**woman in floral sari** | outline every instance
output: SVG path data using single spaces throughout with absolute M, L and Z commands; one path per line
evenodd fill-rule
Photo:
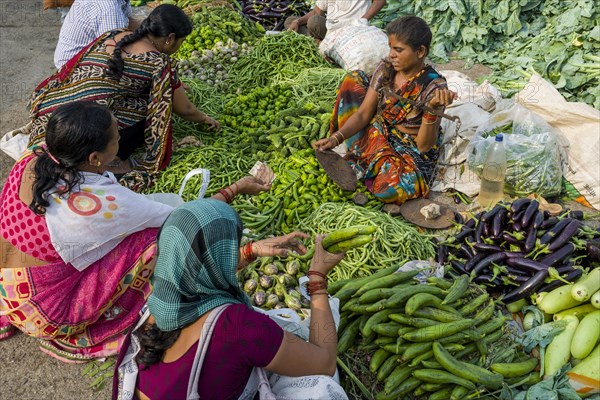
M 314 149 L 327 150 L 345 143 L 347 160 L 360 177 L 364 178 L 367 187 L 381 202 L 401 204 L 408 200 L 425 196 L 434 177 L 442 138 L 439 119 L 436 115 L 425 112 L 388 94 L 388 89 L 401 97 L 408 98 L 440 111 L 454 100 L 455 93 L 447 89 L 445 79 L 424 61 L 428 53 L 432 35 L 425 21 L 415 16 L 405 16 L 392 21 L 387 27 L 390 49 L 389 58 L 381 62 L 370 79 L 361 71 L 355 71 L 347 75 L 340 87 L 331 124 L 331 136 L 313 143 Z
M 204 123 L 215 129 L 219 127 L 218 122 L 197 109 L 189 100 L 171 64 L 170 55 L 177 51 L 185 38 L 193 29 L 192 23 L 182 10 L 172 5 L 162 5 L 155 8 L 136 31 L 117 30 L 108 32 L 102 35 L 70 60 L 56 73 L 44 81 L 35 89 L 30 103 L 31 123 L 19 130 L 30 135 L 29 145 L 38 144 L 44 141 L 46 125 L 53 111 L 61 105 L 74 101 L 94 101 L 108 107 L 118 120 L 120 137 L 118 159 L 109 166 L 110 170 L 121 177 L 120 183 L 137 192 L 152 185 L 158 173 L 166 168 L 170 160 L 172 148 L 172 113 L 176 114 L 189 121 Z M 141 154 L 132 157 L 133 153 L 140 150 Z

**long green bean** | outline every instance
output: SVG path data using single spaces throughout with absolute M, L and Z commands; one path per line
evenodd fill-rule
M 325 67 L 329 65 L 320 54 L 312 38 L 292 32 L 283 32 L 276 35 L 267 35 L 257 42 L 252 50 L 233 65 L 229 77 L 231 84 L 243 90 L 249 90 L 256 87 L 264 87 L 274 81 L 296 76 L 301 73 L 304 69 L 314 67 Z
M 407 261 L 416 260 L 426 260 L 434 256 L 434 247 L 429 237 L 420 232 L 413 225 L 398 217 L 393 217 L 386 213 L 345 203 L 324 203 L 299 224 L 298 228 L 308 233 L 327 233 L 354 225 L 374 225 L 378 227 L 374 241 L 367 245 L 349 250 L 344 258 L 329 276 L 333 281 L 370 275 L 380 269 L 392 265 L 400 266 Z

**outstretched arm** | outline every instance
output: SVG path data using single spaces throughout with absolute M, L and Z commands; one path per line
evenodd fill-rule
M 182 85 L 176 89 L 173 98 L 173 112 L 188 121 L 202 123 L 208 125 L 210 129 L 217 130 L 220 128 L 219 122 L 197 109 L 195 105 L 189 100 Z
M 286 331 L 281 346 L 273 359 L 265 368 L 270 371 L 288 376 L 325 375 L 332 376 L 336 371 L 337 341 L 337 335 L 333 317 L 329 303 L 326 289 L 320 289 L 313 292 L 310 299 L 311 313 L 309 341 L 305 341 Z M 315 253 L 309 269 L 317 274 L 309 274 L 309 283 L 318 284 L 325 281 L 323 277 L 340 262 L 345 254 L 332 254 L 325 251 L 321 244 L 323 235 L 317 235 L 315 246 Z
M 373 0 L 371 5 L 367 11 L 362 17 L 368 20 L 370 20 L 378 14 L 381 9 L 382 9 L 386 2 L 386 0 Z
M 345 140 L 351 137 L 366 127 L 374 116 L 377 109 L 378 97 L 374 89 L 369 88 L 363 101 L 359 108 L 346 122 L 342 128 L 335 132 L 329 137 L 317 141 L 312 144 L 313 149 L 317 149 L 323 151 L 333 148 L 340 144 Z

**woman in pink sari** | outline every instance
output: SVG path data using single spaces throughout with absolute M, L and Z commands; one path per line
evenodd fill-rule
M 67 362 L 80 362 L 117 353 L 127 330 L 138 320 L 140 311 L 152 289 L 149 279 L 154 269 L 158 228 L 172 211 L 172 207 L 153 201 L 119 184 L 113 174 L 106 171 L 106 165 L 115 159 L 119 146 L 118 122 L 106 107 L 93 102 L 73 102 L 57 108 L 48 122 L 45 145 L 32 148 L 13 166 L 0 196 L 0 340 L 11 336 L 17 328 L 28 335 L 39 338 L 42 351 Z M 226 201 L 239 193 L 255 194 L 270 187 L 251 177 L 244 177 L 222 192 L 212 197 Z

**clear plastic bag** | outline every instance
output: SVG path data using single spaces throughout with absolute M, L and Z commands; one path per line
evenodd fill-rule
M 495 112 L 491 114 L 487 122 L 478 128 L 475 136 L 468 147 L 468 156 L 467 160 L 470 168 L 480 177 L 482 172 L 488 149 L 498 133 L 503 133 L 505 145 L 507 162 L 507 170 L 504 188 L 505 194 L 518 197 L 525 197 L 532 193 L 536 193 L 544 197 L 550 197 L 559 195 L 561 191 L 563 174 L 562 163 L 563 158 L 558 141 L 558 136 L 554 129 L 540 117 L 511 100 L 500 103 Z

